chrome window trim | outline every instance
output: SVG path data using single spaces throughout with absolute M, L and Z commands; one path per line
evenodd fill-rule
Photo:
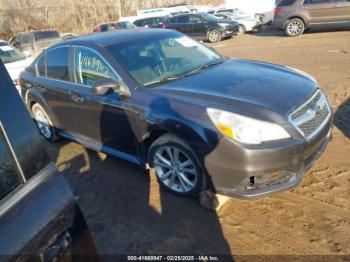
M 310 141 L 311 140 L 326 126 L 330 119 L 332 114 L 331 107 L 327 98 L 323 92 L 318 88 L 310 98 L 290 113 L 288 117 L 288 121 L 293 125 L 306 141 Z M 294 114 L 313 100 L 319 93 L 321 95 L 320 100 L 321 98 L 325 99 L 325 103 L 327 107 L 328 111 L 328 114 L 326 118 L 319 127 L 312 132 L 309 136 L 306 136 L 302 130 L 298 127 L 303 123 L 299 120 L 297 123 L 296 121 L 292 119 L 293 114 Z M 302 122 L 304 123 L 314 118 L 309 116 L 310 119 L 307 119 Z M 306 115 L 304 113 L 302 116 Z

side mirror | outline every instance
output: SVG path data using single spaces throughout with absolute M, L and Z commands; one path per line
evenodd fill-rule
M 97 96 L 101 96 L 105 95 L 110 92 L 117 91 L 115 92 L 120 92 L 121 89 L 119 84 L 115 81 L 111 79 L 102 79 L 97 81 L 92 85 L 91 90 L 92 94 Z

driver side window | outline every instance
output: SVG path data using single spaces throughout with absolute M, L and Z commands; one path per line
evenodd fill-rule
M 118 81 L 119 79 L 112 70 L 110 66 L 105 62 L 99 54 L 90 49 L 81 47 L 74 48 L 74 79 L 75 83 L 80 84 L 91 87 L 95 82 L 104 79 L 112 79 Z

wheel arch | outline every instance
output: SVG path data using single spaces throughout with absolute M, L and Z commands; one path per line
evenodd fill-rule
M 289 17 L 285 22 L 283 28 L 285 29 L 288 22 L 291 20 L 296 18 L 302 20 L 304 24 L 305 29 L 307 29 L 309 26 L 307 22 L 305 21 L 307 21 L 304 17 L 296 15 Z

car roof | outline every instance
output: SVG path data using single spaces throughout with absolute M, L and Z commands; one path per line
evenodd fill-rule
M 87 46 L 96 45 L 104 47 L 111 45 L 127 42 L 135 40 L 147 38 L 147 39 L 159 36 L 159 35 L 167 33 L 175 33 L 175 31 L 162 29 L 137 28 L 133 28 L 126 30 L 120 30 L 109 32 L 97 33 L 93 33 L 82 36 L 76 37 L 76 38 L 60 42 L 51 46 L 48 50 L 56 47 L 68 45 L 78 45 Z

